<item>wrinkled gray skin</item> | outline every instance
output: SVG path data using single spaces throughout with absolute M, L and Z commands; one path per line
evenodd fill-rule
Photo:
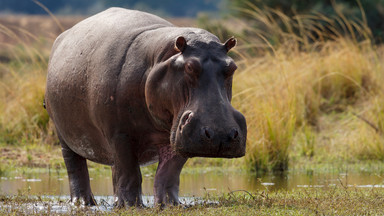
M 79 200 L 88 205 L 96 205 L 90 187 L 86 159 L 96 162 L 112 166 L 114 192 L 117 206 L 142 206 L 140 165 L 144 165 L 159 161 L 154 184 L 155 202 L 163 205 L 169 203 L 178 205 L 179 178 L 180 172 L 188 157 L 200 156 L 205 157 L 240 157 L 244 155 L 247 131 L 245 117 L 231 106 L 232 76 L 236 68 L 235 62 L 226 53 L 237 43 L 233 37 L 223 44 L 216 37 L 205 30 L 194 28 L 179 28 L 156 16 L 142 12 L 116 8 L 111 8 L 83 21 L 61 34 L 54 43 L 49 63 L 45 101 L 47 110 L 56 127 L 68 173 L 72 201 Z

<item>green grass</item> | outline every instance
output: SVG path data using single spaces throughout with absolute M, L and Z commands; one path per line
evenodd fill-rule
M 53 202 L 39 196 L 26 196 L 24 193 L 17 196 L 0 196 L 0 205 L 8 207 L 6 208 L 0 208 L 0 214 L 5 215 L 15 215 L 24 214 L 35 215 L 50 214 L 53 205 L 58 205 L 69 209 L 64 215 L 87 215 L 91 214 L 104 215 L 211 215 L 379 215 L 383 213 L 382 203 L 384 199 L 384 189 L 379 188 L 371 189 L 352 187 L 344 187 L 340 185 L 336 186 L 323 188 L 302 188 L 290 191 L 276 191 L 272 192 L 265 190 L 253 192 L 241 191 L 234 191 L 229 193 L 219 194 L 208 194 L 200 200 L 200 204 L 189 206 L 167 207 L 163 210 L 156 208 L 130 208 L 118 210 L 106 211 L 95 208 L 91 209 L 83 207 L 77 207 L 69 204 L 64 200 Z M 38 210 L 38 206 L 44 206 L 43 210 Z

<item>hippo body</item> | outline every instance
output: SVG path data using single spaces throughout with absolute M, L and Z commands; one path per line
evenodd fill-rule
M 68 173 L 72 201 L 79 200 L 88 205 L 95 205 L 90 187 L 86 159 L 112 166 L 114 191 L 117 205 L 142 205 L 140 165 L 145 165 L 159 161 L 154 188 L 155 202 L 162 204 L 169 203 L 178 204 L 179 177 L 181 169 L 188 158 L 197 156 L 208 157 L 240 157 L 245 154 L 246 128 L 245 118 L 230 105 L 231 98 L 232 78 L 236 65 L 227 53 L 237 42 L 232 38 L 222 45 L 217 37 L 204 30 L 195 28 L 179 28 L 156 16 L 142 12 L 117 8 L 111 8 L 84 20 L 63 33 L 57 38 L 53 46 L 49 61 L 45 101 L 47 110 L 56 127 Z

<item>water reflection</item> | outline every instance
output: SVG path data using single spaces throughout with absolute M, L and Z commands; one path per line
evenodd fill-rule
M 254 192 L 260 190 L 274 190 L 285 189 L 289 190 L 300 187 L 322 187 L 336 185 L 364 187 L 372 188 L 377 187 L 383 187 L 383 178 L 377 175 L 364 173 L 351 173 L 345 174 L 334 173 L 318 174 L 301 172 L 276 175 L 257 176 L 236 172 L 220 172 L 209 171 L 202 173 L 184 173 L 181 175 L 180 192 L 180 196 L 193 197 L 203 196 L 206 192 L 213 193 L 229 192 L 235 190 L 246 190 L 250 192 Z M 23 191 L 32 194 L 40 194 L 60 196 L 65 196 L 69 195 L 68 178 L 65 173 L 55 172 L 42 172 L 44 173 L 13 174 L 9 176 L 1 176 L 0 181 L 0 194 L 15 195 Z M 111 175 L 111 171 L 95 172 L 90 171 L 92 192 L 97 196 L 109 196 L 113 195 L 113 189 Z M 153 195 L 153 186 L 154 178 L 150 175 L 143 175 L 143 195 Z

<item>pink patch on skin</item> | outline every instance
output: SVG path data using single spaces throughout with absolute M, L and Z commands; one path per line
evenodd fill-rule
M 165 164 L 164 162 L 168 161 L 176 155 L 176 152 L 172 149 L 170 145 L 162 145 L 161 147 L 160 145 L 158 150 L 159 156 L 159 162 L 162 162 L 157 166 L 159 166 L 158 169 L 159 169 Z

